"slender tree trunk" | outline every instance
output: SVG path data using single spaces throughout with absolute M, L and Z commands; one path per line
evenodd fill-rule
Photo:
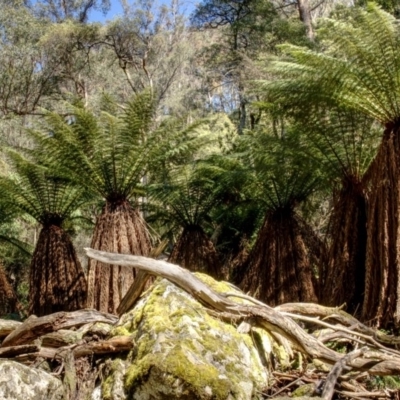
M 368 230 L 366 264 L 365 298 L 362 311 L 362 319 L 378 326 L 389 326 L 393 324 L 398 327 L 400 323 L 400 245 L 399 222 L 400 214 L 399 210 L 400 204 L 400 133 L 399 124 L 387 126 L 377 155 L 372 167 L 369 185 L 370 189 L 370 202 L 368 216 Z
M 259 233 L 255 244 L 243 268 L 243 275 L 241 286 L 244 291 L 248 291 L 254 296 L 272 306 L 288 302 L 316 302 L 317 298 L 314 285 L 309 251 L 301 234 L 302 230 L 293 210 L 290 207 L 269 212 Z
M 306 32 L 307 36 L 310 41 L 314 41 L 315 35 L 314 30 L 312 24 L 311 13 L 309 4 L 308 0 L 298 0 L 298 4 L 299 14 L 300 19 L 304 24 L 306 28 Z
M 107 201 L 102 213 L 97 219 L 92 241 L 91 246 L 92 248 L 103 251 L 146 256 L 149 254 L 151 246 L 149 233 L 140 212 L 132 207 L 128 200 L 122 199 L 114 201 Z M 137 272 L 131 268 L 106 264 L 93 260 L 89 260 L 88 271 L 88 307 L 93 308 L 103 312 L 115 313 L 121 300 L 133 282 Z
M 199 225 L 190 225 L 185 227 L 181 234 L 172 251 L 168 261 L 172 263 L 177 264 L 192 271 L 207 273 L 217 279 L 221 279 L 221 264 L 215 248 L 213 244 Z
M 83 270 L 75 252 L 73 245 L 68 235 L 61 227 L 54 225 L 49 225 L 42 228 L 33 256 L 30 268 L 30 294 L 29 313 L 41 316 L 60 311 L 73 311 L 86 307 L 86 281 Z
M 329 232 L 331 239 L 327 263 L 320 276 L 321 284 L 320 301 L 324 304 L 332 306 L 347 304 L 347 311 L 351 313 L 360 312 L 364 297 L 367 232 L 367 203 L 365 186 L 359 178 L 352 176 L 346 176 L 343 181 L 342 187 L 338 193 L 334 195 L 334 205 L 329 226 Z

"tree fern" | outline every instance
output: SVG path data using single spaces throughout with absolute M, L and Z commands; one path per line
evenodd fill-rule
M 327 21 L 319 33 L 325 51 L 320 52 L 289 46 L 283 48 L 287 55 L 286 61 L 275 63 L 274 72 L 282 78 L 263 86 L 271 96 L 283 107 L 297 117 L 309 115 L 309 110 L 317 110 L 321 107 L 345 108 L 371 118 L 378 123 L 384 126 L 383 135 L 375 158 L 368 172 L 369 205 L 368 216 L 368 233 L 366 255 L 365 295 L 362 310 L 362 317 L 366 320 L 374 320 L 376 324 L 398 324 L 400 318 L 398 272 L 400 268 L 398 253 L 400 237 L 397 233 L 400 222 L 400 215 L 398 208 L 400 188 L 398 178 L 400 171 L 400 51 L 399 25 L 394 18 L 373 4 L 369 4 L 366 10 L 356 9 L 339 15 L 338 20 Z
M 41 224 L 42 228 L 33 255 L 30 267 L 30 281 L 29 312 L 34 314 L 41 315 L 63 310 L 75 310 L 86 306 L 86 281 L 83 270 L 77 257 L 70 238 L 63 229 L 63 222 L 72 217 L 75 212 L 87 199 L 82 191 L 69 181 L 59 176 L 47 167 L 38 163 L 38 160 L 30 160 L 11 150 L 7 154 L 14 171 L 12 177 L 1 177 L 0 186 L 4 192 L 4 200 L 8 206 L 32 217 Z
M 254 132 L 246 138 L 247 159 L 254 172 L 255 191 L 259 194 L 259 201 L 263 204 L 264 214 L 264 221 L 260 229 L 255 243 L 247 259 L 242 266 L 238 278 L 243 288 L 269 304 L 274 305 L 289 301 L 316 301 L 316 289 L 312 269 L 321 249 L 309 248 L 310 243 L 322 243 L 315 236 L 298 213 L 297 209 L 298 205 L 305 201 L 317 187 L 320 180 L 318 168 L 311 158 L 304 157 L 298 149 L 301 144 L 299 136 L 288 131 L 280 138 L 274 137 L 273 133 L 264 128 L 261 132 Z

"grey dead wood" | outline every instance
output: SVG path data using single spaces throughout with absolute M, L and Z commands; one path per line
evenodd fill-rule
M 0 319 L 0 338 L 6 337 L 7 336 L 18 327 L 22 324 L 21 322 L 12 320 L 8 320 Z
M 8 335 L 2 342 L 1 347 L 5 347 L 28 343 L 45 334 L 63 329 L 68 329 L 81 326 L 88 323 L 103 322 L 111 324 L 115 324 L 118 319 L 115 315 L 104 313 L 94 310 L 78 310 L 80 311 L 68 312 L 60 312 L 41 317 L 31 316 Z
M 362 348 L 353 351 L 347 354 L 340 359 L 333 367 L 329 373 L 326 379 L 323 391 L 321 396 L 323 400 L 331 400 L 333 396 L 335 390 L 335 386 L 338 379 L 342 374 L 343 370 L 349 365 L 352 360 L 363 355 L 367 348 Z

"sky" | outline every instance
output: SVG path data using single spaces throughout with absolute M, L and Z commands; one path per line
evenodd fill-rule
M 111 7 L 108 13 L 104 16 L 101 11 L 94 10 L 90 13 L 89 22 L 104 22 L 108 20 L 112 20 L 122 14 L 122 8 L 120 0 L 110 0 Z M 189 16 L 192 11 L 193 11 L 195 7 L 201 0 L 181 0 L 180 2 L 182 5 L 181 9 L 185 14 Z M 172 1 L 168 0 L 155 0 L 155 4 L 163 5 L 164 4 L 168 5 Z M 128 0 L 128 4 L 134 1 L 132 0 Z

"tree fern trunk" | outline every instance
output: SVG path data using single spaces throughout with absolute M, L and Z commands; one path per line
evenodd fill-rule
M 4 269 L 2 265 L 0 265 L 0 315 L 5 314 L 13 313 L 17 312 L 17 306 L 18 302 L 14 291 L 11 285 L 8 280 Z
M 30 270 L 30 295 L 29 313 L 41 316 L 60 311 L 72 311 L 86 307 L 86 281 L 83 270 L 78 259 L 71 241 L 67 233 L 61 228 L 54 225 L 42 227 L 31 263 Z
M 177 264 L 192 271 L 201 272 L 208 274 L 218 279 L 221 277 L 221 264 L 214 246 L 201 227 L 197 225 L 191 225 L 185 227 L 181 234 L 172 251 L 168 261 L 172 263 Z
M 347 303 L 347 312 L 354 313 L 357 309 L 360 313 L 364 297 L 365 279 L 366 244 L 367 240 L 367 212 L 366 195 L 364 185 L 357 177 L 349 176 L 344 179 L 341 190 L 334 197 L 334 205 L 329 226 L 329 232 L 331 240 L 327 262 L 320 275 L 321 284 L 320 300 L 324 305 L 337 306 Z
M 400 214 L 399 210 L 400 204 L 400 130 L 398 126 L 388 126 L 384 133 L 383 140 L 372 168 L 370 182 L 370 203 L 368 217 L 368 230 L 366 264 L 365 298 L 362 311 L 363 320 L 371 322 L 375 325 L 386 326 L 393 323 L 398 327 L 400 323 L 400 281 L 399 277 L 400 269 L 400 245 L 399 222 Z
M 258 235 L 256 242 L 243 268 L 243 278 L 241 284 L 242 288 L 266 303 L 273 306 L 287 302 L 313 302 L 317 300 L 314 286 L 309 253 L 302 236 L 299 222 L 292 209 L 281 209 L 268 213 Z
M 91 247 L 95 249 L 110 252 L 147 256 L 151 250 L 150 237 L 144 221 L 140 213 L 137 209 L 133 209 L 128 200 L 121 200 L 123 201 L 108 202 L 104 208 L 102 214 L 98 217 L 94 231 Z M 88 271 L 88 307 L 96 309 L 103 312 L 116 313 L 117 308 L 121 300 L 133 282 L 136 274 L 135 270 L 129 267 L 118 266 L 106 264 L 93 260 L 89 260 Z

